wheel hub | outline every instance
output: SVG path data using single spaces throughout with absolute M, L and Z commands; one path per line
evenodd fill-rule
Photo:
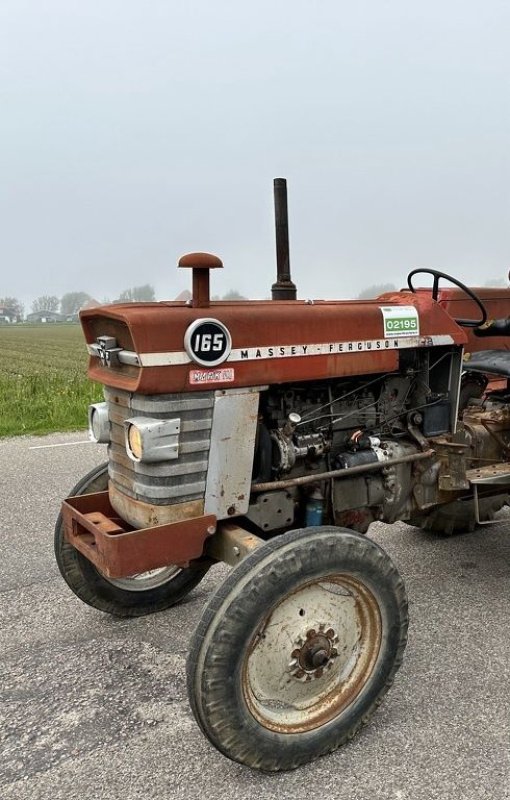
M 295 646 L 292 652 L 289 667 L 290 674 L 296 679 L 302 681 L 309 681 L 320 677 L 333 666 L 334 660 L 338 655 L 338 651 L 335 645 L 338 644 L 338 637 L 333 628 L 326 629 L 326 625 L 320 624 L 318 630 L 312 628 L 305 633 L 304 637 L 300 636 L 295 640 Z

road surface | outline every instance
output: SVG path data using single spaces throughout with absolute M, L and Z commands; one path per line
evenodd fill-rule
M 87 607 L 75 598 L 60 577 L 52 555 L 52 532 L 60 501 L 82 475 L 106 458 L 104 446 L 88 444 L 84 432 L 39 438 L 25 437 L 0 441 L 2 513 L 1 528 L 2 556 L 1 563 L 0 800 L 113 800 L 215 798 L 226 800 L 298 800 L 302 798 L 426 800 L 499 800 L 510 797 L 510 516 L 480 533 L 440 540 L 403 525 L 377 527 L 370 534 L 388 550 L 405 578 L 409 594 L 411 623 L 406 659 L 390 693 L 368 727 L 349 746 L 292 773 L 273 775 L 260 774 L 226 760 L 202 737 L 188 707 L 185 686 L 185 660 L 189 636 L 210 593 L 221 578 L 223 567 L 214 568 L 184 604 L 173 610 L 137 620 L 117 620 Z

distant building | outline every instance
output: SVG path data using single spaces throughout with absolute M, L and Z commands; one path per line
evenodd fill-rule
M 51 311 L 42 310 L 28 314 L 25 320 L 30 323 L 52 323 L 65 322 L 67 317 L 59 313 Z

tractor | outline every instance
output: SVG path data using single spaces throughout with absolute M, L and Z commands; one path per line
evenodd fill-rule
M 55 531 L 55 555 L 62 576 L 75 595 L 90 606 L 116 616 L 134 617 L 168 609 L 186 597 L 218 561 L 233 567 L 205 607 L 192 638 L 187 661 L 188 694 L 193 713 L 203 733 L 225 757 L 267 772 L 296 768 L 347 743 L 370 718 L 392 684 L 407 645 L 408 609 L 404 583 L 389 555 L 369 537 L 371 523 L 403 522 L 447 535 L 488 523 L 507 502 L 510 485 L 510 354 L 507 350 L 509 290 L 474 290 L 438 270 L 423 269 L 410 271 L 406 288 L 366 301 L 297 300 L 289 266 L 286 180 L 275 179 L 278 276 L 268 301 L 210 301 L 210 272 L 223 266 L 218 257 L 198 252 L 181 257 L 178 267 L 192 272 L 192 300 L 102 306 L 80 312 L 89 356 L 89 377 L 104 386 L 104 401 L 89 408 L 89 430 L 93 441 L 108 445 L 108 461 L 84 477 L 63 503 Z M 416 288 L 417 273 L 432 275 L 432 289 Z M 498 336 L 496 349 L 486 348 L 488 336 Z M 444 289 L 444 278 L 457 288 Z

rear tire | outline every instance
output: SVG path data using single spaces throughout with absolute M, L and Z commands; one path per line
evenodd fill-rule
M 269 771 L 291 770 L 333 750 L 351 739 L 373 714 L 391 685 L 403 658 L 408 624 L 406 593 L 403 582 L 388 555 L 371 540 L 344 528 L 322 527 L 287 532 L 254 550 L 226 579 L 208 603 L 193 637 L 187 662 L 188 693 L 193 712 L 204 734 L 226 757 L 253 768 Z
M 429 512 L 414 516 L 407 523 L 412 526 L 421 528 L 423 530 L 445 536 L 473 532 L 480 527 L 476 521 L 474 503 L 472 498 L 459 499 L 450 503 L 436 507 Z M 481 521 L 487 521 L 492 520 L 497 512 L 510 503 L 510 495 L 504 494 L 495 496 L 479 498 L 479 510 Z
M 60 512 L 55 526 L 54 545 L 56 559 L 61 575 L 75 595 L 87 604 L 101 611 L 120 617 L 137 617 L 164 610 L 174 605 L 184 598 L 202 579 L 210 567 L 210 563 L 205 563 L 195 568 L 182 569 L 176 566 L 171 566 L 123 579 L 110 579 L 100 573 L 94 565 L 65 539 L 63 520 Z M 69 496 L 75 496 L 104 491 L 108 489 L 108 464 L 106 463 L 92 470 L 76 484 Z

